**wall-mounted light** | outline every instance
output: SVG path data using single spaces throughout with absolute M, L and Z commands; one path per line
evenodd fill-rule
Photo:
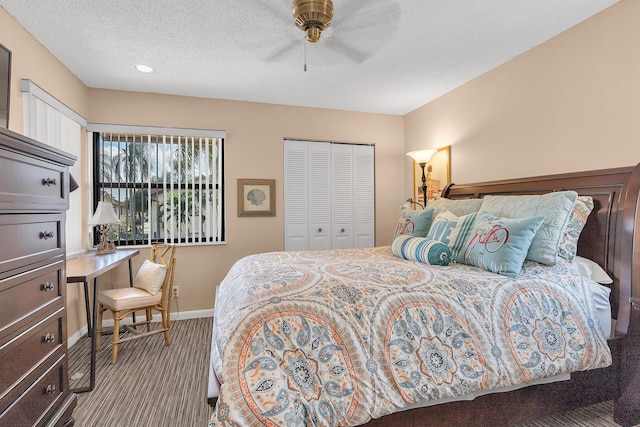
M 114 253 L 116 249 L 114 242 L 109 242 L 109 234 L 111 231 L 113 226 L 122 224 L 119 218 L 116 214 L 111 203 L 100 201 L 94 214 L 88 224 L 95 226 L 103 237 L 97 246 L 97 254 L 100 255 Z
M 421 167 L 422 173 L 422 190 L 424 198 L 425 207 L 426 207 L 427 195 L 427 189 L 425 171 L 425 167 L 427 163 L 431 158 L 438 150 L 436 149 L 424 149 L 422 150 L 417 150 L 406 153 L 406 155 L 410 156 Z

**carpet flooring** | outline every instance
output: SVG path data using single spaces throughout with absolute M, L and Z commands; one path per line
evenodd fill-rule
M 162 333 L 124 343 L 119 346 L 117 364 L 111 365 L 111 336 L 103 336 L 103 348 L 97 352 L 96 373 L 96 388 L 90 392 L 78 394 L 78 405 L 73 414 L 78 427 L 184 427 L 199 426 L 206 427 L 212 411 L 206 402 L 212 318 L 173 321 L 170 330 L 171 346 L 165 346 Z M 84 337 L 70 349 L 69 358 L 70 388 L 75 388 L 89 384 L 90 338 Z
M 206 401 L 210 341 L 212 324 L 212 318 L 173 321 L 170 333 L 172 346 L 166 347 L 161 334 L 121 344 L 116 365 L 111 364 L 110 336 L 103 337 L 103 348 L 97 353 L 96 376 L 96 388 L 91 392 L 78 394 L 78 405 L 74 413 L 77 427 L 206 427 L 212 411 Z M 612 402 L 605 402 L 584 408 L 550 416 L 531 422 L 517 425 L 520 427 L 614 427 Z M 69 351 L 70 378 L 71 388 L 87 385 L 89 380 L 90 339 L 84 336 Z

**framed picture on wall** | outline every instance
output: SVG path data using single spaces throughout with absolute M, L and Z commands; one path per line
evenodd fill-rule
M 0 43 L 0 127 L 4 128 L 8 128 L 9 116 L 10 86 L 11 58 L 11 52 Z
M 451 181 L 450 164 L 450 146 L 446 146 L 439 149 L 431 158 L 425 167 L 425 171 L 427 190 L 427 199 L 432 200 L 438 198 L 445 187 Z M 413 199 L 424 206 L 424 198 L 422 190 L 422 172 L 420 166 L 414 162 L 414 190 Z
M 276 212 L 275 203 L 276 203 L 275 188 L 275 179 L 238 179 L 238 188 L 237 192 L 238 200 L 238 217 L 266 217 L 275 216 Z

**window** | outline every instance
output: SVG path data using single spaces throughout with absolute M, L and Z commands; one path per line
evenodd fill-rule
M 223 152 L 224 132 L 180 129 L 164 129 L 109 125 L 89 126 L 93 132 L 94 184 L 94 209 L 100 201 L 111 202 L 121 221 L 121 226 L 113 229 L 112 239 L 119 245 L 141 245 L 159 241 L 180 244 L 207 244 L 225 241 L 224 218 Z

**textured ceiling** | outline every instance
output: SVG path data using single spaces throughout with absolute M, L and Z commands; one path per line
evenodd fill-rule
M 147 92 L 403 115 L 515 57 L 617 2 L 610 0 L 334 0 L 334 21 L 317 44 L 304 43 L 304 33 L 295 26 L 291 13 L 291 0 L 0 0 L 0 4 L 88 87 Z M 155 66 L 155 73 L 147 75 L 134 71 L 133 66 L 139 63 Z M 305 45 L 308 71 L 304 72 Z

